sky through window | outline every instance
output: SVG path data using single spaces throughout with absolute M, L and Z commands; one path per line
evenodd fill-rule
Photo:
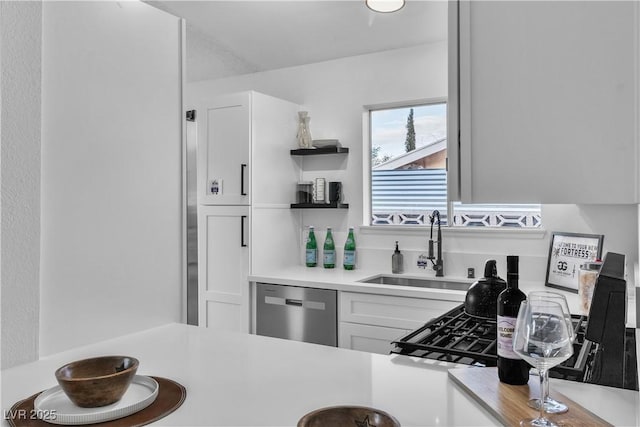
M 416 136 L 416 149 L 446 137 L 446 103 L 417 106 L 371 111 L 371 137 L 372 149 L 379 147 L 378 157 L 394 158 L 405 153 L 405 142 L 407 130 L 407 120 L 411 107 L 414 111 L 414 125 Z

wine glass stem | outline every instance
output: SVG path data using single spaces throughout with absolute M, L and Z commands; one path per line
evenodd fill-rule
M 545 386 L 543 398 L 543 402 L 546 402 L 549 398 L 549 371 L 547 370 L 544 371 L 545 379 Z
M 545 407 L 544 403 L 546 402 L 548 395 L 548 373 L 547 369 L 542 369 L 539 371 L 540 385 L 540 393 L 541 395 L 539 409 L 540 413 L 539 418 L 541 419 L 545 419 Z

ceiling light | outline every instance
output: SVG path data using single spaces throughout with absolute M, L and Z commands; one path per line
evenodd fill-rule
M 365 0 L 366 5 L 372 10 L 378 12 L 386 13 L 393 12 L 400 10 L 405 4 L 405 0 Z

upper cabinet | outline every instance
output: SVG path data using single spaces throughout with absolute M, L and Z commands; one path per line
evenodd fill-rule
M 251 118 L 251 96 L 250 91 L 213 98 L 197 108 L 198 120 L 198 141 L 203 143 L 198 145 L 199 172 L 198 198 L 200 204 L 223 205 L 247 205 L 251 203 L 250 192 Z
M 295 183 L 298 179 L 296 170 L 285 150 L 296 146 L 297 111 L 301 108 L 296 104 L 253 91 L 246 91 L 237 93 L 212 96 L 201 95 L 196 104 L 198 131 L 198 203 L 204 205 L 287 204 L 295 190 Z
M 595 203 L 610 204 L 638 202 L 639 57 L 638 22 L 640 4 L 636 2 L 571 2 L 540 2 L 536 1 L 490 2 L 461 1 L 450 3 L 450 88 L 449 99 L 451 114 L 449 118 L 450 192 L 465 202 L 517 203 Z

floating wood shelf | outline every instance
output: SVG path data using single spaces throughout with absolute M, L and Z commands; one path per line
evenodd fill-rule
M 334 154 L 345 154 L 349 152 L 349 147 L 323 147 L 321 148 L 314 148 L 296 149 L 292 149 L 290 152 L 291 155 L 301 156 L 302 155 L 311 155 Z

